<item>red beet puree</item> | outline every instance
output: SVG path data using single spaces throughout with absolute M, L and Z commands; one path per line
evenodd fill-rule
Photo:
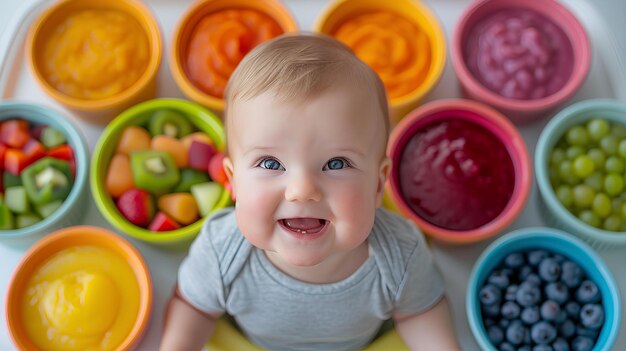
M 404 148 L 399 167 L 399 175 L 400 191 L 411 209 L 422 218 L 435 225 L 449 230 L 470 230 L 475 229 L 491 221 L 499 215 L 508 203 L 514 189 L 514 169 L 512 161 L 507 150 L 500 140 L 489 131 L 473 123 L 464 120 L 452 119 L 432 124 L 422 129 L 412 137 Z
M 497 11 L 479 21 L 468 34 L 465 42 L 464 55 L 469 70 L 486 88 L 504 97 L 522 100 L 539 99 L 552 95 L 561 89 L 569 79 L 573 69 L 573 48 L 566 34 L 545 16 L 533 11 L 514 8 Z

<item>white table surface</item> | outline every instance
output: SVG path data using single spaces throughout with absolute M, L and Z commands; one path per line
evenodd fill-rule
M 156 350 L 160 334 L 163 310 L 170 292 L 168 288 L 173 284 L 179 261 L 185 256 L 185 252 L 167 251 L 136 241 L 131 240 L 148 261 L 159 259 L 159 268 L 151 271 L 155 292 L 152 318 L 150 327 L 138 350 Z M 594 0 L 593 2 L 599 12 L 605 19 L 616 40 L 621 57 L 626 58 L 626 21 L 624 17 L 626 13 L 626 0 Z M 445 261 L 442 270 L 446 278 L 448 287 L 455 287 L 455 283 L 451 281 L 455 270 L 468 271 L 467 265 L 476 257 L 476 252 L 487 246 L 489 242 L 477 244 L 472 250 L 466 250 L 461 247 L 456 248 L 435 246 L 435 254 L 438 262 Z M 464 307 L 456 298 L 457 302 L 452 304 L 458 340 L 462 343 L 464 350 L 479 350 L 467 326 Z M 18 13 L 24 8 L 38 0 L 0 0 L 0 35 L 2 34 L 12 16 Z M 4 308 L 2 305 L 0 320 L 0 350 L 16 350 L 8 336 L 4 319 Z M 614 350 L 626 350 L 626 327 L 623 322 Z M 88 213 L 85 223 L 110 228 L 110 226 L 99 217 Z M 1 253 L 20 254 L 24 249 L 5 247 L 0 247 L 0 270 L 3 265 L 3 257 Z M 623 271 L 617 271 L 615 267 L 622 266 L 618 261 L 608 262 L 614 275 L 624 275 Z M 0 302 L 4 303 L 5 290 L 7 282 L 3 274 L 4 279 L 0 283 L 0 291 L 2 295 Z M 624 301 L 626 291 L 622 291 L 622 301 Z M 459 292 L 449 291 L 449 294 L 459 294 Z M 434 0 L 425 0 L 429 2 Z

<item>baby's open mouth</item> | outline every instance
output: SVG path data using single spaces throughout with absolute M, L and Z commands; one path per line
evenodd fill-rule
M 290 218 L 286 219 L 281 219 L 278 221 L 281 226 L 286 229 L 300 234 L 313 234 L 318 233 L 324 229 L 328 222 L 327 220 L 315 218 Z

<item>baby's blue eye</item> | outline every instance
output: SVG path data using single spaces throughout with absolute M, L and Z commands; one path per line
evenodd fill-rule
M 328 161 L 325 168 L 331 170 L 337 170 L 342 169 L 348 167 L 348 163 L 344 160 L 339 158 L 335 158 Z
M 272 170 L 285 170 L 282 166 L 279 161 L 278 161 L 274 159 L 269 158 L 262 160 L 259 165 L 262 168 Z

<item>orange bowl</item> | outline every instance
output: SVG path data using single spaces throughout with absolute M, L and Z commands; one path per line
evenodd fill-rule
M 169 54 L 170 69 L 175 81 L 185 96 L 194 101 L 210 108 L 216 112 L 221 113 L 224 109 L 224 102 L 223 98 L 210 95 L 200 89 L 190 80 L 185 69 L 185 56 L 188 50 L 190 40 L 198 23 L 206 16 L 215 12 L 230 9 L 251 9 L 267 15 L 276 21 L 284 32 L 295 32 L 298 28 L 292 15 L 280 1 L 274 0 L 255 1 L 251 0 L 202 0 L 195 3 L 184 15 L 175 29 Z
M 129 0 L 93 0 L 89 1 L 75 0 L 63 0 L 50 7 L 37 18 L 29 30 L 26 43 L 26 56 L 35 80 L 44 91 L 54 99 L 75 112 L 80 117 L 91 123 L 104 124 L 111 120 L 121 111 L 133 105 L 156 95 L 156 83 L 155 78 L 159 68 L 162 54 L 162 41 L 159 28 L 153 16 L 148 8 L 140 2 Z M 148 63 L 144 71 L 134 83 L 118 92 L 105 97 L 90 99 L 72 96 L 58 90 L 50 81 L 45 72 L 48 57 L 45 53 L 46 44 L 59 27 L 69 16 L 85 10 L 111 10 L 125 14 L 133 18 L 144 32 L 148 41 Z
M 117 351 L 133 349 L 140 341 L 149 323 L 153 296 L 151 281 L 148 268 L 141 255 L 128 241 L 109 231 L 101 228 L 90 226 L 76 226 L 63 229 L 53 233 L 40 240 L 28 250 L 15 270 L 9 284 L 5 303 L 6 317 L 8 331 L 16 347 L 21 350 L 33 350 L 38 349 L 28 335 L 22 315 L 22 302 L 30 279 L 37 270 L 51 257 L 62 250 L 79 246 L 93 246 L 107 250 L 121 257 L 133 269 L 139 289 L 139 307 L 135 322 L 130 332 L 115 350 Z

